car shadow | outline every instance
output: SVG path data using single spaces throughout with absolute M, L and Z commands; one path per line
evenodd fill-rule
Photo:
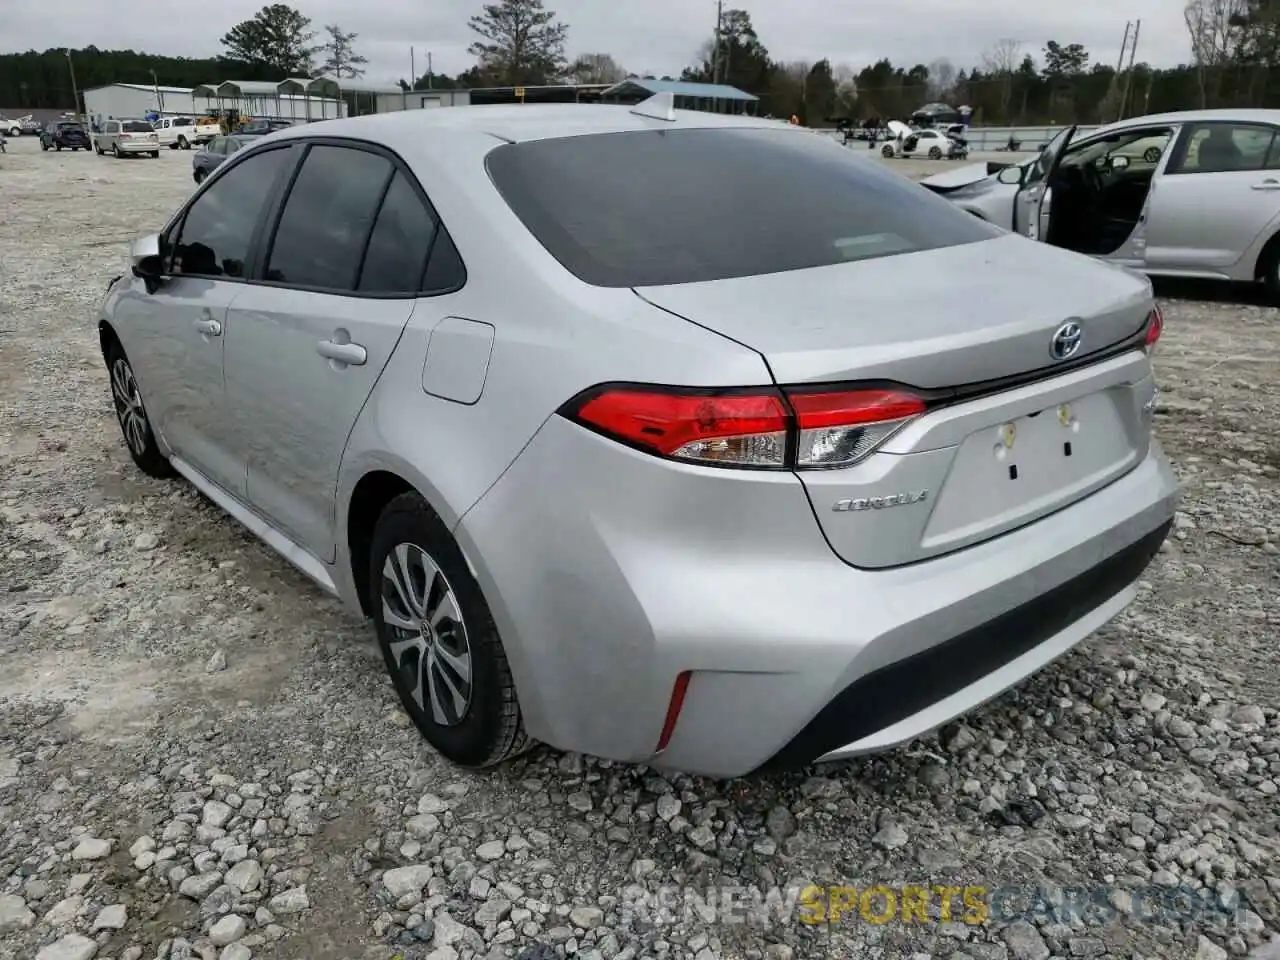
M 1230 283 L 1218 281 L 1178 278 L 1152 278 L 1155 295 L 1161 298 L 1191 300 L 1210 303 L 1256 306 L 1277 306 L 1276 302 L 1271 299 L 1265 286 L 1260 283 Z

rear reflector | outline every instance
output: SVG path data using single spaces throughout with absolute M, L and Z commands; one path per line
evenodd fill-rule
M 654 753 L 661 753 L 667 748 L 676 727 L 686 694 L 691 676 L 691 671 L 684 671 L 677 676 L 669 703 L 668 709 L 656 748 Z
M 586 427 L 645 452 L 672 459 L 717 466 L 762 469 L 830 468 L 850 465 L 868 456 L 901 426 L 927 409 L 923 399 L 902 389 L 754 388 L 727 390 L 621 386 L 593 388 L 566 404 L 561 413 Z
M 1145 339 L 1145 344 L 1149 352 L 1154 347 L 1161 336 L 1163 331 L 1163 319 L 1162 312 L 1157 304 L 1152 310 L 1148 318 Z

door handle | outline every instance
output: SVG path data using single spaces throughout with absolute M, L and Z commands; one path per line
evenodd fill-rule
M 221 325 L 216 319 L 208 318 L 195 321 L 193 325 L 197 331 L 204 335 L 211 336 L 219 336 L 222 330 Z
M 1251 189 L 1261 191 L 1269 191 L 1280 190 L 1280 181 L 1269 178 L 1259 183 L 1252 185 Z
M 358 344 L 348 342 L 342 343 L 331 340 L 323 340 L 318 343 L 316 347 L 318 353 L 329 360 L 348 365 L 364 365 L 367 360 L 367 353 L 364 347 Z

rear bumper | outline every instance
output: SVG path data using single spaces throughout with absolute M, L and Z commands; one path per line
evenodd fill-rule
M 529 732 L 556 747 L 714 776 L 731 776 L 885 749 L 927 732 L 998 694 L 1070 648 L 1123 609 L 1134 595 L 1133 584 L 1166 535 L 1178 497 L 1177 481 L 1156 444 L 1134 470 L 1073 506 L 988 542 L 920 563 L 879 571 L 853 569 L 838 559 L 823 539 L 798 479 L 791 475 L 738 473 L 672 465 L 626 449 L 553 417 L 507 473 L 460 523 L 457 534 L 489 602 L 510 658 Z M 654 757 L 676 678 L 686 670 L 692 677 L 669 748 Z
M 160 144 L 157 142 L 150 143 L 146 142 L 135 142 L 121 141 L 118 145 L 121 153 L 148 153 L 156 151 L 160 149 Z

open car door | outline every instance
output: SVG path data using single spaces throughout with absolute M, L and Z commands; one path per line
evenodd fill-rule
M 1030 167 L 1014 199 L 1014 230 L 1034 240 L 1042 240 L 1041 217 L 1048 185 L 1077 128 L 1073 124 L 1064 129 L 1045 146 L 1037 160 Z

